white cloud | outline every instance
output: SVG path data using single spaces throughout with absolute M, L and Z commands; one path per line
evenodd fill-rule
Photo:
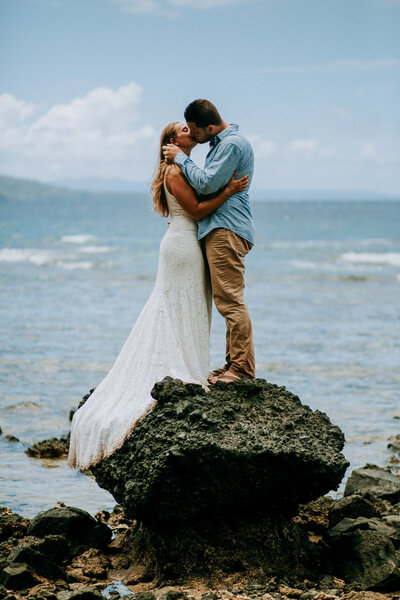
M 9 93 L 0 94 L 0 153 L 2 149 L 11 157 L 17 152 L 23 134 L 27 130 L 26 120 L 34 114 L 36 107 L 33 103 L 29 103 L 19 100 Z
M 191 9 L 202 10 L 212 9 L 235 4 L 240 4 L 263 1 L 264 0 L 113 0 L 113 2 L 120 4 L 125 12 L 140 14 L 156 14 L 164 16 L 177 16 L 179 9 L 183 9 L 187 8 Z
M 271 139 L 266 139 L 258 134 L 251 134 L 246 137 L 252 145 L 256 159 L 261 159 L 272 158 L 276 161 L 281 161 L 305 159 L 308 163 L 310 158 L 315 162 L 321 160 L 337 160 L 343 158 L 343 151 L 329 144 L 321 145 L 313 138 L 302 139 L 298 138 L 293 140 L 288 143 L 284 143 L 283 140 L 279 143 Z
M 27 103 L 21 100 L 16 99 L 12 94 L 6 93 L 0 95 L 0 126 L 4 132 L 4 127 L 12 127 L 22 122 L 34 113 L 35 109 L 35 105 L 32 103 Z
M 112 0 L 115 2 L 122 5 L 123 10 L 128 13 L 147 14 L 168 14 L 168 11 L 164 9 L 162 4 L 157 0 Z
M 134 82 L 122 87 L 115 91 L 104 87 L 97 88 L 91 91 L 84 96 L 73 100 L 68 104 L 60 104 L 53 107 L 36 121 L 29 129 L 27 142 L 38 140 L 42 143 L 49 144 L 53 141 L 59 143 L 61 135 L 64 144 L 71 142 L 76 142 L 93 137 L 102 138 L 111 138 L 117 135 L 126 135 L 129 131 L 131 124 L 137 117 L 136 110 L 141 98 L 141 87 Z
M 326 146 L 326 147 L 319 148 L 318 152 L 318 156 L 323 159 L 339 159 L 341 158 L 341 154 L 339 152 L 336 148 L 330 146 Z
M 143 167 L 145 161 L 153 163 L 153 155 L 155 148 L 156 133 L 150 124 L 139 123 L 138 109 L 141 101 L 142 89 L 138 84 L 132 82 L 115 90 L 104 87 L 99 87 L 78 98 L 73 99 L 70 103 L 55 105 L 32 121 L 31 117 L 37 109 L 34 105 L 18 100 L 9 94 L 0 95 L 0 149 L 1 171 L 42 178 L 51 178 L 51 174 L 74 176 L 100 175 L 109 176 L 123 176 L 128 178 Z
M 368 142 L 363 145 L 363 146 L 361 150 L 361 158 L 364 159 L 372 159 L 376 158 L 377 153 L 375 147 L 372 143 Z
M 313 155 L 317 147 L 316 141 L 312 139 L 296 139 L 289 143 L 289 150 L 294 154 L 301 156 L 307 157 Z
M 274 140 L 264 139 L 260 136 L 256 134 L 247 136 L 247 138 L 252 145 L 256 159 L 267 158 L 271 156 L 275 153 L 276 149 L 276 143 Z

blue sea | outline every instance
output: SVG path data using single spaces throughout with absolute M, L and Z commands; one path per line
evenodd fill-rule
M 0 502 L 29 517 L 61 501 L 94 512 L 114 506 L 113 496 L 100 489 L 91 477 L 67 468 L 65 461 L 31 459 L 23 452 L 34 442 L 69 431 L 68 413 L 88 390 L 96 386 L 110 368 L 151 291 L 156 275 L 159 244 L 168 222 L 152 213 L 149 196 L 142 194 L 134 198 L 106 195 L 84 200 L 2 200 L 0 235 L 0 350 L 0 400 L 1 452 Z M 400 201 L 276 201 L 267 198 L 253 203 L 257 243 L 247 258 L 246 294 L 253 321 L 258 376 L 286 387 L 312 408 L 322 410 L 346 433 L 345 453 L 351 464 L 348 472 L 367 463 L 388 464 L 387 439 L 400 432 L 400 324 Z M 211 342 L 211 366 L 220 366 L 224 355 L 224 321 L 214 312 Z M 6 434 L 17 436 L 19 443 L 6 440 Z

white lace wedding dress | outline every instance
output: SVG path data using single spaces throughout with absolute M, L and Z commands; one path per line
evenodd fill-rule
M 112 454 L 126 439 L 139 419 L 143 417 L 153 408 L 155 401 L 151 395 L 153 385 L 167 376 L 206 386 L 209 366 L 209 339 L 211 315 L 211 294 L 201 249 L 197 237 L 197 224 L 180 206 L 164 185 L 170 214 L 170 225 L 160 245 L 159 265 L 155 286 L 147 302 L 112 368 L 85 403 L 73 416 L 68 462 L 69 466 L 85 469 Z

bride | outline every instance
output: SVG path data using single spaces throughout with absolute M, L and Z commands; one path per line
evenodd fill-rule
M 233 194 L 246 188 L 248 176 L 235 180 L 234 173 L 225 189 L 214 198 L 200 201 L 177 165 L 166 165 L 161 147 L 169 142 L 178 145 L 188 156 L 197 143 L 191 138 L 189 128 L 179 121 L 166 126 L 161 135 L 158 169 L 151 185 L 154 209 L 162 216 L 170 216 L 170 225 L 161 242 L 157 278 L 151 294 L 112 368 L 81 408 L 75 413 L 72 423 L 68 465 L 83 470 L 111 455 L 127 438 L 137 422 L 153 408 L 155 401 L 150 394 L 154 384 L 167 376 L 206 386 L 209 366 L 209 337 L 211 317 L 211 295 L 207 273 L 200 245 L 197 239 L 197 221 L 214 211 Z

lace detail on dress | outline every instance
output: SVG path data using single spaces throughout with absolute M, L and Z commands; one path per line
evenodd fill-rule
M 164 179 L 164 184 L 170 215 L 170 225 L 161 242 L 157 278 L 151 294 L 112 368 L 83 406 L 75 413 L 72 424 L 68 465 L 84 469 L 101 461 L 121 446 L 136 424 L 153 408 L 155 401 L 151 394 L 154 384 L 167 376 L 206 386 L 209 364 L 209 337 L 211 317 L 211 291 L 200 245 L 197 239 L 197 224 L 182 208 L 166 187 Z

